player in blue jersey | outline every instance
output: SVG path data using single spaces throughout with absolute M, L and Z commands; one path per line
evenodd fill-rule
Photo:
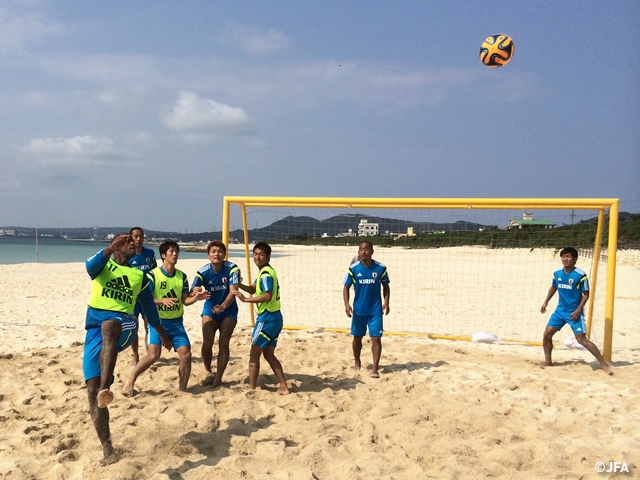
M 260 269 L 256 280 L 251 286 L 240 284 L 239 288 L 255 297 L 246 297 L 237 290 L 233 294 L 243 302 L 256 304 L 258 315 L 256 319 L 252 335 L 249 366 L 249 383 L 251 389 L 256 389 L 260 368 L 260 357 L 263 355 L 270 365 L 279 383 L 277 393 L 284 395 L 290 394 L 286 381 L 282 365 L 275 355 L 278 338 L 283 326 L 283 319 L 280 309 L 280 291 L 278 278 L 275 271 L 269 264 L 271 252 L 271 246 L 264 242 L 259 242 L 254 245 L 253 252 L 254 263 Z
M 172 345 L 163 328 L 154 303 L 149 281 L 145 274 L 128 266 L 128 261 L 135 253 L 134 242 L 129 234 L 125 233 L 115 237 L 109 246 L 86 261 L 86 269 L 92 281 L 91 296 L 88 305 L 85 323 L 86 334 L 83 359 L 83 371 L 87 389 L 91 417 L 103 449 L 104 456 L 103 463 L 108 464 L 117 461 L 117 455 L 111 443 L 108 406 L 113 400 L 114 396 L 110 389 L 112 383 L 118 352 L 126 349 L 134 338 L 137 322 L 133 314 L 135 304 L 138 300 L 151 325 L 155 327 L 163 345 L 170 350 Z
M 198 270 L 192 284 L 194 288 L 203 287 L 209 294 L 209 298 L 205 301 L 202 312 L 202 327 L 203 343 L 201 351 L 205 372 L 201 385 L 211 385 L 214 389 L 222 384 L 222 378 L 230 357 L 229 343 L 237 322 L 238 309 L 236 298 L 232 293 L 237 290 L 240 280 L 240 271 L 237 265 L 225 260 L 226 252 L 226 246 L 222 241 L 214 240 L 209 243 L 207 247 L 209 262 Z M 214 377 L 211 367 L 216 332 L 219 332 L 217 364 L 217 369 Z
M 152 270 L 148 273 L 155 302 L 164 329 L 179 357 L 179 391 L 186 391 L 187 386 L 191 371 L 191 345 L 183 323 L 184 306 L 193 305 L 196 301 L 208 298 L 208 292 L 199 288 L 194 290 L 190 295 L 187 277 L 182 271 L 176 268 L 179 255 L 179 245 L 172 241 L 167 241 L 158 246 L 163 265 Z M 153 326 L 149 326 L 149 342 L 147 355 L 140 359 L 124 386 L 124 392 L 127 396 L 133 394 L 135 382 L 139 375 L 145 371 L 161 357 L 162 344 L 159 334 Z
M 359 260 L 350 266 L 343 282 L 343 297 L 346 315 L 352 319 L 351 333 L 353 337 L 352 346 L 355 362 L 352 368 L 357 371 L 361 369 L 361 363 L 360 356 L 362 348 L 362 340 L 368 329 L 372 344 L 372 350 L 373 362 L 371 372 L 371 377 L 376 378 L 380 376 L 378 371 L 382 348 L 381 338 L 383 333 L 383 314 L 388 315 L 390 308 L 389 302 L 390 298 L 389 276 L 386 266 L 372 259 L 374 251 L 372 243 L 368 241 L 362 241 L 359 246 L 358 256 Z M 354 288 L 354 300 L 352 309 L 349 299 L 349 294 L 352 284 Z
M 129 232 L 134 242 L 135 250 L 135 255 L 129 261 L 129 265 L 146 273 L 157 267 L 157 264 L 154 251 L 144 246 L 145 235 L 141 227 L 134 227 Z M 137 331 L 132 344 L 132 357 L 131 364 L 136 365 L 139 361 L 139 347 L 138 336 Z M 145 315 L 142 315 L 145 329 L 145 345 L 148 345 L 148 323 Z M 141 311 L 140 306 L 136 305 L 134 315 L 138 320 Z
M 557 291 L 559 296 L 558 306 L 550 318 L 543 335 L 543 347 L 545 358 L 543 366 L 552 366 L 552 353 L 553 347 L 552 338 L 565 324 L 569 324 L 573 331 L 577 342 L 585 347 L 598 361 L 603 371 L 611 375 L 613 374 L 612 370 L 601 354 L 596 345 L 589 340 L 586 335 L 586 327 L 583 309 L 589 297 L 589 285 L 586 273 L 580 269 L 575 267 L 578 257 L 578 251 L 571 246 L 560 250 L 560 255 L 563 268 L 554 272 L 552 283 L 540 312 L 545 314 L 548 303 Z

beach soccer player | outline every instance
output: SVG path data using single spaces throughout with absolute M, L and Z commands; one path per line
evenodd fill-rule
M 139 227 L 133 227 L 129 233 L 133 239 L 135 247 L 135 255 L 129 261 L 129 265 L 142 271 L 146 274 L 157 267 L 156 257 L 153 250 L 144 246 L 145 235 L 143 229 Z M 139 348 L 138 335 L 137 332 L 132 344 L 132 364 L 135 365 L 139 362 Z M 148 345 L 148 323 L 146 317 L 142 314 L 145 330 L 145 345 Z M 136 305 L 134 315 L 138 320 L 141 312 L 140 305 Z
M 209 298 L 205 301 L 201 315 L 203 341 L 201 352 L 205 373 L 201 385 L 210 385 L 214 388 L 220 386 L 230 357 L 230 340 L 237 323 L 238 308 L 236 298 L 232 293 L 237 290 L 240 280 L 240 270 L 236 264 L 225 260 L 227 248 L 223 242 L 215 240 L 206 245 L 209 262 L 198 270 L 192 283 L 193 288 L 203 287 L 209 294 Z M 215 377 L 212 372 L 213 348 L 216 332 L 219 332 L 217 364 Z
M 371 370 L 371 377 L 376 378 L 380 376 L 378 371 L 382 348 L 381 338 L 383 333 L 383 314 L 388 315 L 390 308 L 390 281 L 386 266 L 372 259 L 374 251 L 372 243 L 368 241 L 362 241 L 359 247 L 358 256 L 359 260 L 350 266 L 343 282 L 343 299 L 347 316 L 352 319 L 351 331 L 354 362 L 353 370 L 361 370 L 360 356 L 362 348 L 362 340 L 368 329 L 372 344 L 372 352 L 373 362 Z M 354 287 L 354 300 L 352 309 L 349 298 L 351 285 Z
M 578 251 L 571 246 L 560 250 L 560 256 L 563 268 L 554 272 L 551 286 L 541 309 L 541 313 L 545 313 L 549 302 L 557 290 L 559 299 L 557 307 L 549 320 L 543 335 L 543 347 L 545 359 L 543 366 L 552 366 L 552 353 L 553 347 L 552 338 L 565 324 L 569 324 L 575 336 L 576 341 L 587 349 L 598 361 L 603 371 L 609 374 L 613 374 L 612 370 L 601 354 L 596 345 L 587 338 L 586 331 L 586 326 L 583 309 L 589 297 L 589 285 L 587 274 L 580 269 L 575 267 L 578 257 Z
M 187 277 L 182 271 L 176 268 L 179 255 L 179 247 L 177 243 L 172 241 L 166 241 L 159 246 L 159 251 L 162 262 L 161 266 L 154 269 L 148 274 L 155 303 L 162 322 L 162 328 L 169 338 L 179 357 L 179 391 L 186 391 L 187 386 L 191 371 L 191 345 L 183 323 L 184 307 L 209 297 L 208 293 L 203 289 L 194 289 L 190 296 Z M 162 350 L 162 341 L 157 330 L 153 326 L 149 325 L 147 354 L 134 366 L 133 370 L 124 387 L 124 393 L 132 396 L 136 379 L 160 358 Z
M 278 394 L 285 395 L 290 393 L 285 378 L 282 366 L 275 354 L 278 338 L 283 326 L 283 319 L 280 309 L 280 291 L 278 279 L 275 270 L 270 266 L 271 246 L 264 242 L 257 242 L 253 249 L 253 259 L 259 271 L 256 281 L 251 285 L 239 284 L 239 288 L 255 297 L 245 297 L 238 289 L 233 294 L 243 302 L 257 304 L 258 315 L 256 319 L 252 334 L 249 367 L 249 381 L 251 389 L 256 389 L 260 367 L 260 357 L 263 356 L 267 360 L 279 382 Z
M 108 405 L 113 401 L 114 396 L 110 389 L 118 353 L 130 346 L 136 333 L 137 321 L 133 314 L 137 300 L 149 322 L 157 331 L 163 345 L 170 350 L 172 344 L 164 331 L 153 299 L 150 281 L 142 271 L 128 266 L 129 259 L 135 255 L 134 241 L 129 234 L 123 233 L 115 237 L 109 246 L 86 261 L 86 269 L 92 281 L 91 293 L 85 321 L 86 333 L 83 360 L 83 371 L 87 389 L 91 417 L 103 449 L 104 456 L 103 463 L 108 464 L 117 461 L 117 455 L 112 445 L 110 433 Z

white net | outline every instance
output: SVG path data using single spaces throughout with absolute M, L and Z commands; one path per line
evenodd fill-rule
M 577 265 L 590 276 L 594 304 L 591 337 L 598 344 L 602 343 L 607 262 L 600 259 L 597 282 L 593 283 L 594 253 L 598 211 L 546 210 L 530 211 L 502 209 L 399 209 L 395 208 L 359 209 L 296 207 L 269 208 L 251 207 L 246 209 L 249 250 L 256 241 L 267 241 L 273 248 L 271 264 L 277 272 L 281 286 L 282 310 L 286 326 L 349 329 L 350 321 L 345 314 L 342 298 L 342 280 L 363 238 L 372 241 L 375 251 L 373 258 L 387 265 L 391 281 L 391 312 L 384 320 L 385 332 L 457 337 L 470 337 L 476 331 L 491 332 L 504 341 L 540 342 L 545 325 L 557 302 L 557 294 L 551 302 L 546 314 L 539 312 L 550 285 L 553 272 L 562 267 L 558 252 L 562 247 L 573 246 L 581 252 Z M 230 257 L 241 267 L 246 282 L 256 274 L 256 267 L 249 261 L 250 275 L 246 273 L 242 211 L 232 206 L 230 213 Z M 250 311 L 241 308 L 240 322 L 250 323 Z M 572 333 L 566 326 L 558 337 L 559 341 Z

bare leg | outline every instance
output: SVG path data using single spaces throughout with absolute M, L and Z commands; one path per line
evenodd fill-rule
M 543 348 L 544 352 L 545 360 L 542 366 L 553 366 L 552 359 L 553 342 L 552 341 L 553 336 L 559 331 L 553 327 L 547 326 L 544 332 L 543 337 Z
M 133 395 L 134 385 L 138 377 L 160 358 L 162 346 L 154 345 L 149 345 L 148 352 L 144 357 L 143 356 L 134 368 L 123 388 L 125 396 Z
M 102 341 L 102 345 L 100 353 L 100 362 L 101 374 L 99 387 L 99 391 L 97 395 L 97 404 L 98 408 L 104 408 L 113 401 L 113 394 L 110 390 L 118 352 L 118 339 L 122 331 L 122 327 L 119 321 L 115 320 L 108 320 L 103 322 L 101 327 Z
M 144 324 L 145 340 L 145 350 L 148 354 L 149 342 L 149 329 L 147 320 L 144 316 L 143 318 L 142 316 Z
M 217 360 L 217 368 L 214 382 L 213 383 L 213 388 L 220 386 L 222 383 L 222 378 L 228 364 L 230 356 L 230 348 L 229 350 L 230 339 L 233 333 L 236 323 L 232 318 L 225 318 L 222 322 L 219 329 L 219 346 Z
M 270 365 L 279 382 L 279 387 L 276 392 L 282 395 L 286 395 L 290 394 L 286 381 L 281 363 L 279 361 L 275 356 L 275 346 L 269 346 L 263 351 L 263 355 Z
M 262 353 L 263 349 L 253 344 L 250 351 L 249 376 L 249 383 L 251 389 L 255 389 L 257 385 L 257 381 L 260 369 L 260 357 Z
M 378 370 L 379 366 L 379 362 L 381 357 L 382 348 L 381 337 L 371 337 L 372 345 L 371 350 L 372 348 L 372 352 L 373 362 L 371 372 L 371 377 L 376 378 L 380 377 Z
M 354 364 L 352 369 L 357 371 L 361 369 L 361 363 L 360 356 L 362 348 L 362 336 L 354 336 L 352 342 L 352 346 L 354 358 Z
M 202 329 L 203 343 L 201 349 L 201 354 L 205 371 L 205 377 L 200 384 L 204 386 L 212 384 L 214 379 L 211 366 L 213 355 L 213 348 L 215 336 L 217 328 L 217 322 L 210 317 L 203 314 L 202 319 Z
M 605 360 L 598 349 L 595 344 L 588 339 L 585 334 L 576 334 L 575 337 L 579 344 L 583 345 L 599 362 L 604 372 L 610 375 L 614 375 L 609 365 Z
M 188 383 L 189 378 L 191 373 L 191 359 L 192 361 L 191 346 L 183 346 L 177 349 L 180 360 L 179 371 L 179 391 L 186 391 Z
M 103 459 L 102 463 L 105 465 L 115 463 L 118 459 L 117 455 L 113 447 L 110 436 L 109 419 L 109 413 L 108 408 L 99 408 L 97 402 L 97 397 L 100 386 L 100 377 L 95 377 L 86 381 L 89 404 L 91 418 L 103 449 Z
M 139 322 L 137 328 L 136 326 L 136 331 L 131 345 L 132 353 L 132 357 L 130 362 L 134 367 L 139 361 L 139 340 L 138 338 Z

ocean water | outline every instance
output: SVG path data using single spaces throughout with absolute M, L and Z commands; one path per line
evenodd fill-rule
M 36 237 L 22 237 L 0 236 L 0 264 L 43 263 L 59 263 L 82 262 L 107 246 L 108 242 L 68 240 L 60 238 L 38 237 L 38 247 L 36 253 Z M 181 259 L 188 259 L 193 258 L 206 260 L 206 254 L 202 252 L 189 252 L 183 251 L 179 254 Z M 229 257 L 244 257 L 244 250 L 231 248 Z M 161 259 L 156 246 L 146 245 L 155 250 L 157 260 Z

